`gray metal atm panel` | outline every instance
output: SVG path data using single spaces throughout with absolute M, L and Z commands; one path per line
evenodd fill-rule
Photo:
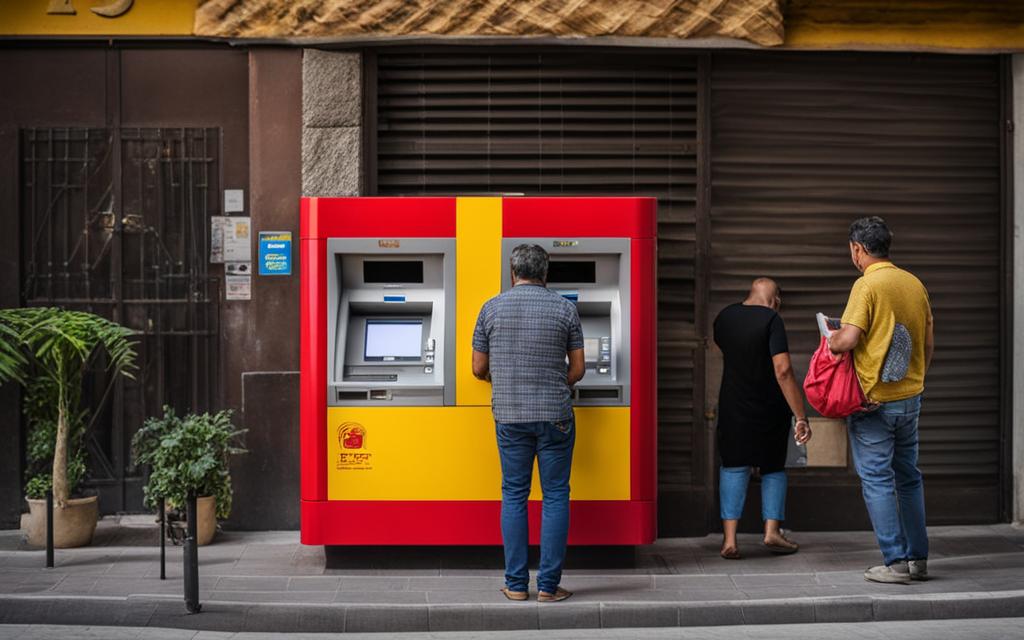
M 549 253 L 551 260 L 582 261 L 595 261 L 595 282 L 563 283 L 549 283 L 549 288 L 560 291 L 578 291 L 578 306 L 585 339 L 602 337 L 603 333 L 593 334 L 607 325 L 612 345 L 611 370 L 608 375 L 599 375 L 588 361 L 586 376 L 576 386 L 575 404 L 582 406 L 620 406 L 630 404 L 631 272 L 631 244 L 629 238 L 573 238 L 570 242 L 563 238 L 524 237 L 526 238 L 502 238 L 502 275 L 503 291 L 511 286 L 510 256 L 512 251 L 518 244 L 537 244 Z
M 331 238 L 327 240 L 328 354 L 328 404 L 335 406 L 412 406 L 455 405 L 455 238 L 390 238 L 386 248 L 375 238 Z M 367 322 L 408 321 L 422 318 L 424 340 L 431 336 L 435 338 L 434 362 L 426 362 L 425 358 L 414 362 L 368 362 L 362 358 Z M 363 263 L 379 261 L 419 261 L 423 262 L 423 283 L 366 283 L 363 278 Z M 405 298 L 405 303 L 385 302 L 384 296 Z M 424 374 L 424 368 L 432 365 L 432 374 Z

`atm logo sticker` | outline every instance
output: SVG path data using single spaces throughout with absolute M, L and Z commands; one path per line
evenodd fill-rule
M 337 436 L 340 449 L 335 469 L 342 470 L 372 470 L 372 454 L 365 451 L 367 440 L 367 430 L 361 424 L 354 422 L 344 422 L 337 428 Z

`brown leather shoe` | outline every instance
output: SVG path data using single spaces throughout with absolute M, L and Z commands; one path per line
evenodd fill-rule
M 537 598 L 538 602 L 558 602 L 567 599 L 573 595 L 573 593 L 558 586 L 555 593 L 550 593 L 539 590 Z
M 522 592 L 510 590 L 508 587 L 502 587 L 500 590 L 505 596 L 508 599 L 514 601 L 524 601 L 528 599 L 528 592 Z

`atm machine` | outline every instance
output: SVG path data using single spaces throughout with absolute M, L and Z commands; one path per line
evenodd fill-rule
M 549 286 L 577 305 L 584 334 L 586 375 L 574 389 L 577 435 L 571 481 L 570 544 L 631 545 L 651 543 L 656 536 L 656 359 L 655 252 L 656 200 L 649 198 L 573 198 L 461 197 L 457 198 L 304 198 L 302 202 L 301 481 L 301 539 L 305 544 L 364 545 L 500 544 L 501 475 L 490 405 L 490 385 L 471 376 L 471 342 L 477 314 L 485 301 L 512 285 L 508 259 L 513 248 L 523 242 L 541 244 L 550 254 Z M 540 486 L 535 476 L 529 511 L 533 544 L 539 535 Z

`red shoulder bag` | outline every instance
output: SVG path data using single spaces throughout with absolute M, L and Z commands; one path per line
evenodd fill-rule
M 844 418 L 861 410 L 866 402 L 853 362 L 852 352 L 835 355 L 831 353 L 826 340 L 823 336 L 820 345 L 812 357 L 803 387 L 807 399 L 813 408 L 826 418 Z

